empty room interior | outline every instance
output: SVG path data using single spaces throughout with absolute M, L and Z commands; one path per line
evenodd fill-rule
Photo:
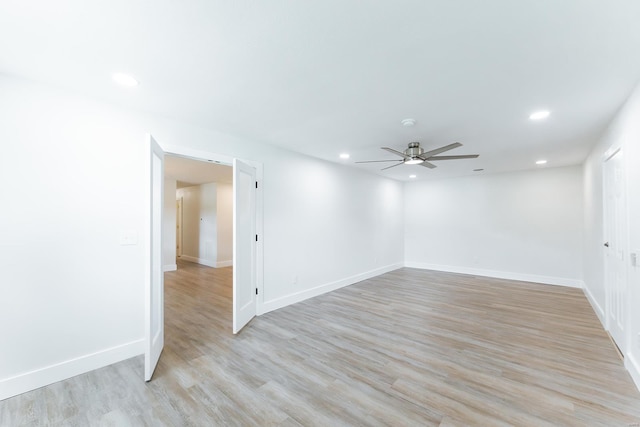
M 638 425 L 640 421 L 640 68 L 640 3 L 634 0 L 513 2 L 508 0 L 261 2 L 190 1 L 8 1 L 0 3 L 0 174 L 4 204 L 0 234 L 0 425 L 258 425 L 291 426 Z

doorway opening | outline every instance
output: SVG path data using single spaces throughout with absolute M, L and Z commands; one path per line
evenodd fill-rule
M 233 243 L 233 167 L 219 162 L 209 162 L 168 154 L 165 158 L 164 181 L 163 256 L 165 273 L 180 267 L 178 260 L 195 263 L 212 268 L 232 267 Z
M 187 195 L 182 194 L 182 229 L 179 234 L 172 228 L 178 225 L 176 195 L 171 196 L 172 185 L 165 189 L 165 155 L 181 159 L 219 165 L 232 165 L 232 189 L 226 192 L 232 194 L 232 232 L 228 228 L 221 233 L 232 234 L 232 244 L 231 259 L 219 260 L 212 255 L 218 254 L 217 241 L 214 249 L 212 234 L 205 233 L 219 219 L 215 213 L 206 220 L 204 215 L 197 217 L 193 229 L 203 232 L 204 242 L 199 242 L 197 263 L 209 262 L 211 267 L 224 268 L 225 264 L 232 267 L 232 330 L 235 335 L 256 315 L 261 307 L 262 284 L 262 240 L 258 238 L 262 231 L 262 193 L 258 191 L 258 183 L 262 176 L 262 165 L 258 163 L 180 147 L 161 147 L 150 134 L 146 136 L 149 155 L 147 163 L 148 196 L 147 238 L 145 288 L 145 342 L 145 380 L 150 381 L 164 346 L 164 270 L 177 270 L 187 251 L 185 237 L 186 212 L 185 208 Z M 172 256 L 176 260 L 178 246 L 175 241 L 181 233 L 181 261 L 174 261 L 175 268 L 168 268 L 165 261 Z M 204 198 L 210 203 L 200 213 L 213 211 L 210 195 Z M 165 222 L 165 212 L 173 212 L 173 218 Z M 202 184 L 211 187 L 205 190 L 217 189 L 216 184 Z M 220 183 L 220 194 L 225 193 L 224 185 Z M 164 245 L 163 236 L 169 237 L 169 243 Z M 163 201 L 168 190 L 170 201 Z M 194 187 L 188 180 L 184 188 Z M 164 231 L 165 224 L 170 231 Z M 176 192 L 178 186 L 176 178 Z

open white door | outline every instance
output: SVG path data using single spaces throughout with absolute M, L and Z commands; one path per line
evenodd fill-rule
M 626 247 L 627 243 L 626 220 L 623 157 L 623 150 L 617 150 L 607 157 L 604 164 L 604 194 L 605 270 L 606 308 L 606 323 L 610 334 L 624 355 L 627 344 L 625 326 L 626 322 L 628 294 L 626 268 Z
M 147 226 L 147 238 L 145 278 L 145 380 L 150 381 L 157 364 L 164 345 L 164 290 L 162 260 L 162 219 L 164 168 L 164 152 L 151 135 L 147 135 L 148 152 L 147 168 L 148 186 L 146 190 L 148 199 Z
M 256 230 L 256 169 L 234 158 L 233 165 L 234 178 L 233 183 L 233 334 L 238 333 L 256 314 L 256 243 L 257 239 Z

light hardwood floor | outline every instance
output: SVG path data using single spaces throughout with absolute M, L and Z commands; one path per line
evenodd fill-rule
M 231 334 L 231 268 L 215 269 L 181 261 L 179 271 L 166 274 L 166 345 L 153 381 L 144 384 L 141 356 L 0 402 L 0 426 L 37 425 L 169 425 L 308 426 L 375 425 L 412 426 L 512 425 L 523 426 L 629 426 L 640 422 L 640 396 L 581 290 L 412 269 L 401 269 L 256 318 L 237 337 Z

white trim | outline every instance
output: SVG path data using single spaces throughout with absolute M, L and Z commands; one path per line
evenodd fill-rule
M 215 268 L 232 267 L 233 265 L 233 261 L 231 260 L 227 260 L 223 261 L 219 261 L 215 263 Z
M 60 381 L 97 369 L 140 355 L 144 353 L 144 338 L 136 341 L 131 342 L 82 356 L 62 362 L 4 379 L 0 381 L 0 400 L 2 400 Z
M 564 286 L 576 288 L 583 288 L 584 284 L 583 280 L 558 277 L 536 275 L 502 271 L 455 266 L 434 264 L 415 262 L 405 262 L 405 267 L 440 271 L 481 276 L 537 283 L 552 285 Z
M 258 311 L 258 315 L 263 314 L 317 296 L 333 291 L 376 276 L 404 267 L 402 263 L 396 263 L 373 270 L 362 273 L 332 282 L 317 286 L 313 288 L 302 291 L 264 302 L 261 308 L 262 310 Z
M 229 166 L 233 164 L 233 157 L 221 154 L 205 151 L 193 149 L 187 147 L 167 144 L 160 144 L 166 154 L 167 154 L 190 158 L 197 160 L 211 160 Z
M 634 383 L 640 392 L 640 365 L 633 354 L 631 352 L 627 352 L 625 356 L 624 361 L 625 367 L 630 374 Z
M 606 324 L 605 313 L 601 306 L 597 301 L 588 287 L 585 285 L 583 289 L 584 294 L 594 310 L 600 321 L 600 322 L 606 331 Z
M 165 272 L 172 271 L 176 271 L 177 269 L 177 264 L 167 264 L 163 266 L 163 271 Z
M 189 256 L 184 254 L 180 256 L 181 260 L 183 260 L 196 263 L 207 266 L 212 267 L 216 267 L 215 262 L 201 258 Z

